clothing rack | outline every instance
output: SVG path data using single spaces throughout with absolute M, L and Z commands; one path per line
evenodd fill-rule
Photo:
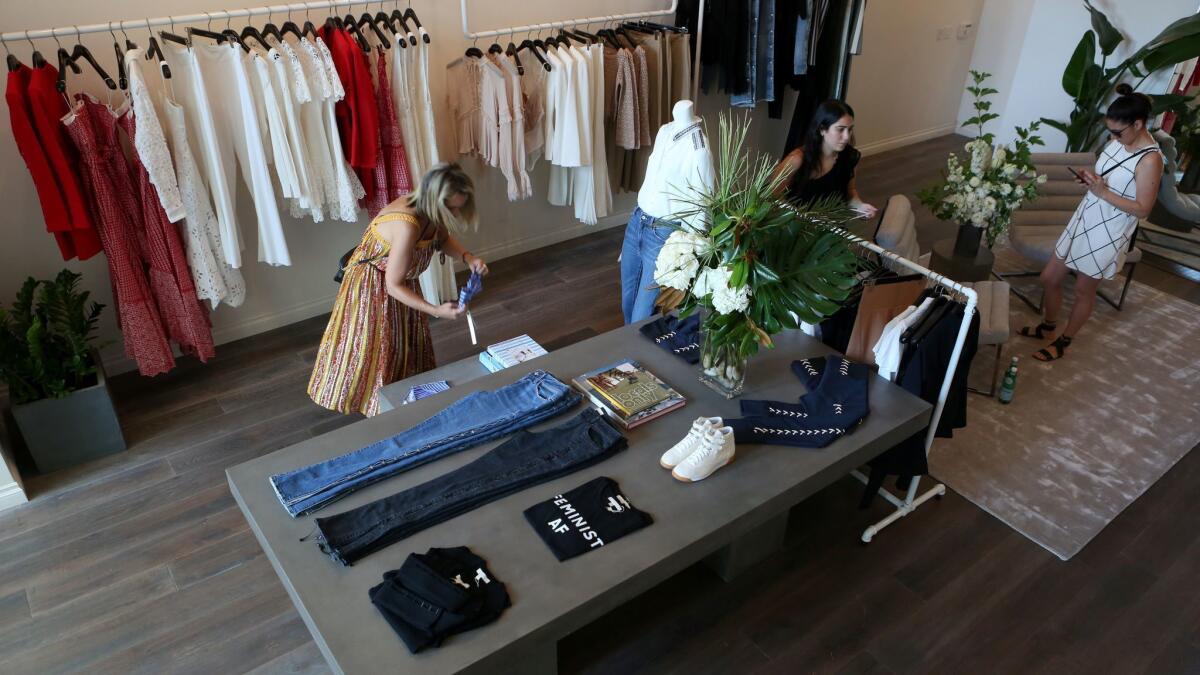
M 293 12 L 371 4 L 362 0 L 319 0 L 258 7 L 214 11 L 184 15 L 158 17 L 154 18 L 130 19 L 102 23 L 34 30 L 6 32 L 0 35 L 0 42 L 6 43 L 36 39 L 68 37 L 89 33 L 111 32 L 115 30 L 161 27 L 182 24 L 209 22 L 214 20 L 262 16 L 277 14 L 283 15 Z
M 887 250 L 872 242 L 857 236 L 842 228 L 830 227 L 853 243 L 873 252 L 933 281 L 940 286 L 962 295 L 966 300 L 966 305 L 947 368 L 931 418 L 924 445 L 927 457 L 935 435 L 960 357 L 978 301 L 978 295 L 976 291 L 931 270 L 911 260 Z M 901 499 L 885 489 L 879 491 L 897 510 L 865 529 L 861 537 L 863 543 L 869 543 L 877 533 L 895 521 L 911 513 L 919 506 L 933 497 L 943 496 L 946 491 L 945 484 L 938 483 L 924 493 L 918 495 L 920 476 L 913 476 L 909 484 L 905 498 Z M 860 471 L 856 469 L 850 473 L 866 485 L 869 479 Z
M 601 23 L 653 17 L 676 13 L 679 0 L 673 0 L 667 9 L 626 13 L 586 18 L 563 20 L 475 32 L 470 31 L 468 20 L 469 15 L 468 0 L 460 0 L 463 35 L 470 40 L 477 40 L 482 38 L 535 32 L 584 24 Z M 700 0 L 699 13 L 693 59 L 691 99 L 695 104 L 698 91 L 701 41 L 703 29 L 704 0 Z

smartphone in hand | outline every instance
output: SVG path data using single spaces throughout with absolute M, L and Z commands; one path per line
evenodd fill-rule
M 1084 176 L 1070 166 L 1066 166 L 1067 170 L 1075 177 L 1078 182 L 1083 184 L 1087 184 L 1087 181 Z

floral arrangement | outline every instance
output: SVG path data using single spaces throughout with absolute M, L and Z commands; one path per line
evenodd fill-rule
M 1000 116 L 990 111 L 991 103 L 985 98 L 998 91 L 981 85 L 991 75 L 978 71 L 970 71 L 975 85 L 966 88 L 973 95 L 976 114 L 962 124 L 978 126 L 979 135 L 964 146 L 969 158 L 963 161 L 955 153 L 949 156 L 943 181 L 918 193 L 919 200 L 931 209 L 936 217 L 983 229 L 990 248 L 1011 224 L 1013 211 L 1038 196 L 1037 185 L 1046 182 L 1046 175 L 1037 175 L 1031 160 L 1031 147 L 1044 144 L 1036 134 L 1041 122 L 1032 122 L 1027 128 L 1015 127 L 1017 138 L 1011 149 L 1005 145 L 993 146 L 994 134 L 984 133 L 984 124 Z
M 835 229 L 854 215 L 837 199 L 797 208 L 778 199 L 784 177 L 774 172 L 774 162 L 762 155 L 752 158 L 744 146 L 750 122 L 747 116 L 736 123 L 723 114 L 720 120 L 720 134 L 715 186 L 686 201 L 688 210 L 671 216 L 676 221 L 701 213 L 695 220 L 709 224 L 706 232 L 682 226 L 668 237 L 657 259 L 655 279 L 660 289 L 657 304 L 665 311 L 679 308 L 681 317 L 703 309 L 702 380 L 730 397 L 740 393 L 746 360 L 761 347 L 774 347 L 771 336 L 787 328 L 797 328 L 800 321 L 816 323 L 836 311 L 855 285 L 859 264 L 849 241 Z

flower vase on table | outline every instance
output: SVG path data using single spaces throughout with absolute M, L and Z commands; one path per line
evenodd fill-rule
M 959 227 L 955 241 L 953 250 L 953 254 L 957 257 L 969 259 L 974 259 L 978 253 L 984 230 L 984 228 L 977 227 L 969 223 L 962 223 Z
M 817 323 L 837 310 L 855 286 L 859 261 L 839 227 L 854 215 L 841 200 L 826 200 L 800 206 L 786 204 L 777 198 L 785 176 L 774 171 L 774 160 L 762 154 L 755 156 L 744 146 L 750 120 L 744 116 L 738 123 L 722 113 L 715 185 L 690 191 L 695 197 L 684 200 L 689 208 L 669 218 L 680 225 L 666 240 L 656 261 L 655 281 L 660 290 L 655 304 L 665 313 L 678 308 L 681 317 L 701 310 L 703 336 L 700 380 L 727 398 L 739 396 L 744 389 L 747 360 L 761 348 L 773 348 L 772 334 L 798 327 L 799 322 Z

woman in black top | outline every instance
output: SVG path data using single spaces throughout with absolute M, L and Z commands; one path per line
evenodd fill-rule
M 854 171 L 861 154 L 850 144 L 854 121 L 854 113 L 851 107 L 837 100 L 826 100 L 816 110 L 803 144 L 786 155 L 776 168 L 776 175 L 783 176 L 780 192 L 795 204 L 805 204 L 829 197 L 836 197 L 844 201 L 853 209 L 869 219 L 878 212 L 875 207 L 862 201 L 857 192 L 854 179 Z

